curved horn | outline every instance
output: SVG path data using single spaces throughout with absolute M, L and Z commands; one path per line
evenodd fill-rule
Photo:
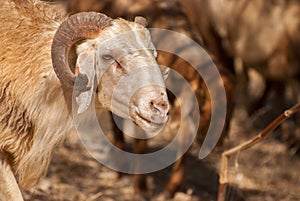
M 62 84 L 63 84 L 69 87 L 73 87 L 75 82 L 76 76 L 71 70 L 69 66 L 68 59 L 69 52 L 72 46 L 77 42 L 86 39 L 91 39 L 96 38 L 103 29 L 111 25 L 112 19 L 103 14 L 94 12 L 83 12 L 71 16 L 65 21 L 61 24 L 56 32 L 52 43 L 51 50 L 52 64 L 55 72 Z

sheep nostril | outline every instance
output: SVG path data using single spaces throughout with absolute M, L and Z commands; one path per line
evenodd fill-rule
M 165 101 L 161 101 L 157 103 L 154 101 L 149 102 L 150 108 L 153 113 L 154 114 L 158 115 L 164 118 L 164 117 L 168 116 L 169 109 L 168 105 Z
M 154 102 L 152 100 L 150 103 L 150 107 L 153 107 L 154 106 Z

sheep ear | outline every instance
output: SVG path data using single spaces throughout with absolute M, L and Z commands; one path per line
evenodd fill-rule
M 142 25 L 142 26 L 146 27 L 148 24 L 145 18 L 141 16 L 136 16 L 134 20 L 134 22 L 135 22 Z
M 77 115 L 78 114 L 83 113 L 89 106 L 91 102 L 94 90 L 95 69 L 95 55 L 90 52 L 88 53 L 84 53 L 80 54 L 77 59 L 76 68 L 76 72 L 74 73 L 78 73 L 78 78 L 80 79 L 85 78 L 85 82 L 78 83 L 81 85 L 86 85 L 84 86 L 79 86 L 80 89 L 78 94 L 76 97 L 76 101 L 78 105 Z

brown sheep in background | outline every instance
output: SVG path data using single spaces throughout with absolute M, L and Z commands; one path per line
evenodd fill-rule
M 275 1 L 271 0 L 263 1 L 258 0 L 250 1 L 243 0 L 241 1 L 197 0 L 182 0 L 180 3 L 193 26 L 199 31 L 203 38 L 204 43 L 211 51 L 215 53 L 214 49 L 222 50 L 221 54 L 234 61 L 238 76 L 241 92 L 239 96 L 241 101 L 240 105 L 244 106 L 250 116 L 256 112 L 260 114 L 259 110 L 265 107 L 267 110 L 260 119 L 265 119 L 265 123 L 257 123 L 262 127 L 266 126 L 265 124 L 292 104 L 300 100 L 299 92 L 300 82 L 300 62 L 299 58 L 300 54 L 300 4 L 298 0 L 284 1 Z M 294 128 L 298 124 L 297 122 L 292 124 L 293 129 L 285 129 L 282 135 L 285 135 L 282 140 L 287 141 L 293 153 L 299 149 L 299 130 Z M 258 79 L 263 80 L 266 86 L 261 86 Z M 259 95 L 254 95 L 257 91 L 260 91 Z M 215 47 L 219 44 L 218 48 Z
M 286 85 L 297 80 L 300 72 L 299 64 L 300 66 L 299 58 L 300 50 L 299 46 L 300 38 L 300 19 L 299 21 L 300 6 L 299 1 L 271 1 L 273 0 L 263 1 L 255 0 L 250 2 L 245 0 L 240 1 L 198 0 L 189 0 L 180 2 L 193 26 L 203 35 L 204 44 L 213 49 L 216 40 L 221 46 L 217 49 L 221 49 L 233 60 L 235 60 L 235 64 L 238 71 L 251 68 L 260 73 L 266 81 L 264 97 L 248 108 L 251 114 L 261 107 L 267 96 L 268 91 L 275 87 L 276 99 L 282 99 Z M 282 109 L 284 101 L 280 101 L 281 103 L 279 113 Z

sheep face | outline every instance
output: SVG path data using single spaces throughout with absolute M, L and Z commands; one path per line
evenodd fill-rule
M 121 117 L 132 119 L 135 123 L 149 133 L 155 133 L 159 131 L 167 121 L 169 106 L 164 80 L 166 76 L 168 69 L 161 70 L 156 61 L 156 51 L 152 43 L 149 31 L 141 25 L 136 23 L 119 19 L 114 21 L 113 25 L 104 29 L 99 37 L 85 42 L 78 46 L 77 51 L 78 56 L 76 66 L 79 70 L 79 73 L 86 74 L 89 79 L 88 84 L 89 91 L 85 92 L 84 97 L 91 97 L 93 92 L 96 91 L 96 102 L 102 107 L 110 110 Z M 90 98 L 87 99 L 78 97 L 79 111 L 84 110 L 84 106 L 89 104 L 86 101 L 90 102 Z M 94 87 L 95 76 L 97 79 L 97 83 Z

